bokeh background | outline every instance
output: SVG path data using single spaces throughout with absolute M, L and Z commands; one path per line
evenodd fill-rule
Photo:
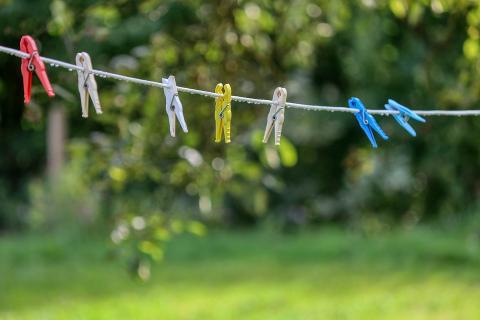
M 214 144 L 213 99 L 180 93 L 190 133 L 184 135 L 177 125 L 177 138 L 170 138 L 163 90 L 96 77 L 104 114 L 82 119 L 76 72 L 46 65 L 57 96 L 49 100 L 35 77 L 32 104 L 24 107 L 19 58 L 1 54 L 0 67 L 0 319 L 124 319 L 321 319 L 472 319 L 480 317 L 480 278 L 479 149 L 480 119 L 473 117 L 429 117 L 427 124 L 414 123 L 418 136 L 412 139 L 391 117 L 376 117 L 391 140 L 379 141 L 380 149 L 372 149 L 352 114 L 287 109 L 281 146 L 261 143 L 269 107 L 233 102 L 232 144 Z M 287 87 L 289 101 L 343 107 L 351 95 L 361 98 L 368 108 L 381 108 L 390 97 L 414 109 L 475 109 L 480 107 L 480 2 L 472 0 L 424 0 L 166 1 L 159 0 L 55 1 L 0 0 L 0 45 L 17 48 L 21 36 L 27 33 L 36 39 L 42 55 L 73 63 L 77 51 L 89 52 L 94 68 L 157 81 L 173 73 L 179 85 L 212 91 L 218 82 L 231 83 L 234 95 L 270 99 L 276 86 Z

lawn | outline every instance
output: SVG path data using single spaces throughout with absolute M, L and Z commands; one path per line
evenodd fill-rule
M 151 280 L 145 283 L 131 277 L 127 272 L 123 261 L 112 258 L 110 243 L 96 236 L 82 238 L 61 236 L 54 233 L 47 235 L 12 235 L 0 237 L 0 319 L 263 319 L 480 319 L 480 242 L 470 235 L 448 233 L 422 228 L 408 231 L 398 231 L 382 235 L 368 236 L 333 229 L 319 230 L 287 235 L 259 231 L 213 232 L 201 239 L 185 235 L 170 243 L 165 261 L 153 268 Z

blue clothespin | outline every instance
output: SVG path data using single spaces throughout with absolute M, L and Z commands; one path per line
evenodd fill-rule
M 361 127 L 365 133 L 372 144 L 373 148 L 377 148 L 377 145 L 372 129 L 378 133 L 384 140 L 388 140 L 389 138 L 381 128 L 376 121 L 373 116 L 368 113 L 368 111 L 363 104 L 360 99 L 356 98 L 357 97 L 353 97 L 348 100 L 348 104 L 350 108 L 360 110 L 354 114 Z
M 408 108 L 402 105 L 391 99 L 389 99 L 387 104 L 385 104 L 385 109 L 390 110 L 399 111 L 399 114 L 393 114 L 394 119 L 411 135 L 415 137 L 416 133 L 412 126 L 407 122 L 411 118 L 420 122 L 425 123 L 426 121 L 425 119 L 418 115 Z

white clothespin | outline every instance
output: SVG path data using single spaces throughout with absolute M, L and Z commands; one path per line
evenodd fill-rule
M 76 65 L 82 68 L 82 70 L 77 70 L 78 76 L 78 88 L 80 93 L 82 112 L 82 117 L 87 118 L 89 109 L 89 97 L 91 98 L 96 112 L 98 114 L 102 114 L 102 112 L 99 97 L 98 98 L 97 84 L 94 77 L 92 63 L 89 54 L 85 52 L 81 52 L 76 55 Z
M 287 90 L 281 87 L 277 87 L 274 92 L 271 107 L 268 116 L 267 120 L 267 124 L 264 135 L 263 143 L 267 143 L 272 131 L 273 127 L 275 127 L 275 145 L 280 145 L 281 133 L 283 128 L 285 108 L 287 96 Z
M 180 100 L 178 94 L 175 78 L 172 74 L 168 79 L 162 78 L 162 83 L 168 86 L 164 87 L 164 92 L 166 99 L 166 111 L 168 116 L 171 136 L 175 138 L 175 118 L 177 117 L 180 124 L 184 132 L 187 133 L 188 129 L 183 114 L 183 108 Z

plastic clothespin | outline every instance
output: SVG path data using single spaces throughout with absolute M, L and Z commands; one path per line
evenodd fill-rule
M 92 101 L 97 114 L 102 114 L 102 112 L 97 88 L 97 84 L 94 77 L 92 64 L 91 59 L 88 53 L 84 52 L 81 52 L 76 54 L 76 65 L 83 70 L 77 70 L 78 76 L 78 87 L 80 95 L 81 101 L 82 113 L 82 117 L 87 118 L 89 110 L 89 97 Z
M 281 136 L 284 120 L 285 107 L 287 96 L 287 90 L 281 87 L 277 87 L 274 92 L 271 107 L 268 115 L 266 128 L 264 134 L 263 143 L 267 143 L 274 126 L 275 128 L 275 145 L 280 145 Z
M 170 75 L 168 79 L 162 77 L 162 83 L 166 85 L 164 88 L 164 92 L 166 99 L 166 112 L 168 116 L 171 136 L 175 138 L 175 128 L 176 130 L 175 121 L 177 117 L 183 131 L 187 134 L 188 130 L 187 125 L 183 113 L 183 108 L 180 100 L 178 94 L 175 78 L 173 75 Z
M 348 100 L 348 104 L 350 108 L 355 109 L 360 111 L 354 114 L 358 122 L 372 144 L 373 148 L 377 148 L 377 145 L 372 129 L 378 133 L 384 140 L 388 140 L 389 138 L 381 128 L 376 121 L 373 116 L 368 113 L 368 111 L 363 104 L 360 99 L 356 98 L 357 97 L 353 97 Z
M 411 118 L 417 121 L 424 123 L 426 122 L 426 119 L 418 115 L 414 112 L 408 108 L 402 105 L 391 99 L 389 99 L 387 104 L 385 104 L 385 109 L 395 111 L 399 111 L 399 114 L 393 114 L 394 119 L 411 135 L 415 137 L 416 133 L 412 126 L 407 122 Z
M 224 131 L 225 139 L 225 143 L 231 143 L 231 122 L 232 116 L 231 105 L 232 95 L 231 86 L 228 84 L 223 85 L 222 83 L 217 84 L 214 92 L 223 96 L 215 98 L 215 121 L 216 127 L 215 142 L 220 144 L 222 136 L 222 130 Z
M 23 35 L 20 41 L 20 49 L 21 51 L 30 55 L 28 58 L 23 58 L 21 64 L 21 71 L 23 79 L 24 93 L 24 103 L 28 105 L 30 103 L 31 93 L 32 80 L 33 76 L 33 71 L 35 71 L 49 97 L 53 97 L 55 94 L 48 78 L 46 71 L 45 66 L 43 62 L 40 58 L 36 44 L 34 40 L 31 36 Z

